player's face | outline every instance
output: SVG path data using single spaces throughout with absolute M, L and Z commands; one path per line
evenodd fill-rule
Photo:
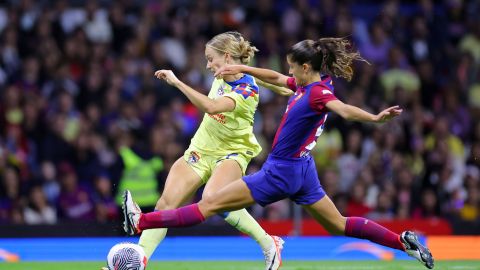
M 305 66 L 292 61 L 290 58 L 290 57 L 287 56 L 287 62 L 289 66 L 289 74 L 293 76 L 295 79 L 297 84 L 302 85 L 306 80 L 306 75 Z
M 205 55 L 207 62 L 206 68 L 213 73 L 214 73 L 226 63 L 226 55 L 219 52 L 215 50 L 208 46 L 206 46 L 205 51 Z

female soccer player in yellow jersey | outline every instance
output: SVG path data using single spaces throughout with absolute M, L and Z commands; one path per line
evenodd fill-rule
M 253 77 L 246 74 L 228 75 L 214 80 L 208 97 L 196 91 L 181 81 L 169 70 L 157 70 L 154 75 L 182 91 L 193 104 L 205 113 L 204 117 L 185 154 L 174 163 L 167 177 L 164 190 L 156 205 L 156 210 L 175 209 L 187 201 L 202 185 L 206 184 L 203 195 L 211 195 L 227 184 L 245 175 L 246 168 L 251 159 L 260 153 L 261 148 L 253 133 L 253 124 L 254 114 L 259 102 L 258 87 Z M 205 53 L 207 61 L 207 69 L 214 73 L 223 66 L 227 64 L 248 64 L 257 50 L 237 32 L 225 32 L 214 37 L 206 44 Z M 268 235 L 245 209 L 227 213 L 222 215 L 229 224 L 254 238 L 260 245 L 265 256 L 266 269 L 277 269 L 280 265 L 283 240 L 278 237 Z M 141 236 L 139 243 L 144 249 L 148 258 L 166 235 L 167 229 L 153 229 L 144 231 Z M 257 81 L 259 84 L 268 88 L 281 95 L 292 95 L 292 90 Z

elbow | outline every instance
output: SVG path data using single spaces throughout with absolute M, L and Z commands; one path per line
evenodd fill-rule
M 204 112 L 208 114 L 217 114 L 218 112 L 214 106 L 209 105 L 204 108 Z
M 213 103 L 208 104 L 205 106 L 204 107 L 204 111 L 205 113 L 213 115 L 216 114 L 223 112 L 223 111 L 219 109 L 219 105 L 218 107 L 217 104 Z

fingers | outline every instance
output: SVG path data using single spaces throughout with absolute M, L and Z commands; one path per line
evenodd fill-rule
M 397 110 L 401 108 L 397 105 L 390 107 L 384 110 L 384 111 L 388 111 Z
M 159 79 L 161 79 L 165 77 L 165 70 L 157 70 L 154 74 L 154 76 L 158 78 Z
M 399 107 L 401 106 L 395 105 L 384 110 L 378 114 L 378 118 L 380 122 L 385 122 L 390 120 L 400 115 L 403 111 L 404 110 Z
M 396 105 L 391 107 L 390 107 L 384 110 L 384 112 L 388 112 L 388 115 L 396 115 L 394 116 L 400 115 L 403 111 L 404 110 L 399 107 L 401 106 Z
M 173 72 L 170 70 L 157 70 L 154 74 L 155 77 L 159 79 L 163 79 L 165 80 L 169 77 L 173 76 Z
M 223 73 L 223 68 L 218 69 L 214 74 L 214 77 L 219 77 L 217 76 L 221 75 L 222 71 Z

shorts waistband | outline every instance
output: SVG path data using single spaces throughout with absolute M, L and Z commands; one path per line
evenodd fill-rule
M 303 163 L 313 159 L 312 158 L 310 155 L 302 157 L 295 158 L 293 157 L 283 157 L 272 155 L 271 154 L 267 157 L 267 161 L 277 162 L 281 162 L 296 163 Z

